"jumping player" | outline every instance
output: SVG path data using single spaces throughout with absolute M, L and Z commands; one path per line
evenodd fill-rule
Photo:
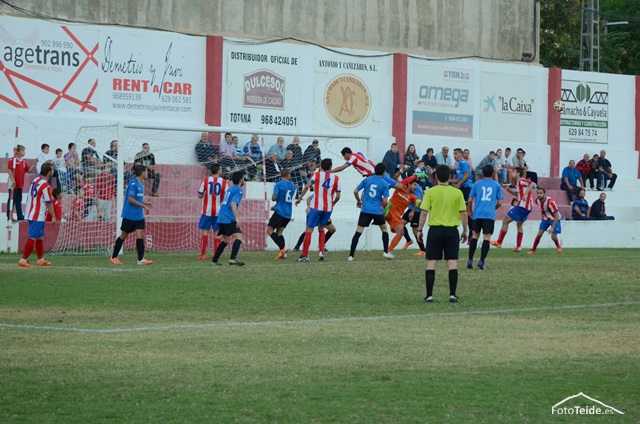
M 287 226 L 291 219 L 292 213 L 292 204 L 295 197 L 296 189 L 296 185 L 291 182 L 291 174 L 290 170 L 285 168 L 281 172 L 281 180 L 276 183 L 273 190 L 272 201 L 275 201 L 274 212 L 269 221 L 266 230 L 267 234 L 276 244 L 280 250 L 275 259 L 281 259 L 286 258 L 286 254 L 287 250 L 285 244 L 285 240 L 282 235 L 284 230 Z
M 521 252 L 521 248 L 523 235 L 523 224 L 526 220 L 532 209 L 533 205 L 532 193 L 536 186 L 530 179 L 523 178 L 526 172 L 522 167 L 517 167 L 511 172 L 515 172 L 518 178 L 515 189 L 507 188 L 510 193 L 517 196 L 518 201 L 517 205 L 510 209 L 507 215 L 503 221 L 502 227 L 497 241 L 489 242 L 493 246 L 501 248 L 510 223 L 516 220 L 517 230 L 517 240 L 516 247 L 512 250 L 515 252 Z
M 558 234 L 561 234 L 561 217 L 556 202 L 550 197 L 546 196 L 546 192 L 544 188 L 537 188 L 537 197 L 534 201 L 536 205 L 540 207 L 542 218 L 537 236 L 536 237 L 532 248 L 527 254 L 534 254 L 544 232 L 547 231 L 550 233 L 552 239 L 556 246 L 558 253 L 562 253 L 561 241 L 558 238 Z
M 309 214 L 307 218 L 307 225 L 302 253 L 298 261 L 302 262 L 309 261 L 308 252 L 313 230 L 317 225 L 319 233 L 319 260 L 324 260 L 325 233 L 324 229 L 330 219 L 333 207 L 340 200 L 340 192 L 339 177 L 331 172 L 332 162 L 330 158 L 326 158 L 321 161 L 321 170 L 314 172 L 300 195 L 296 201 L 296 206 L 300 203 L 307 191 L 313 186 L 314 190 L 314 197 L 312 206 Z
M 217 234 L 219 229 L 217 221 L 222 201 L 229 186 L 228 180 L 222 178 L 222 167 L 218 164 L 211 164 L 210 169 L 211 175 L 207 177 L 202 181 L 198 191 L 198 198 L 203 200 L 201 217 L 199 222 L 198 227 L 202 231 L 201 244 L 201 254 L 198 259 L 203 260 L 207 259 L 206 252 L 209 240 L 209 230 L 214 238 L 214 254 L 221 241 Z
M 57 221 L 52 203 L 52 194 L 50 185 L 47 181 L 53 176 L 53 166 L 50 162 L 42 164 L 39 176 L 35 178 L 31 184 L 29 191 L 29 196 L 27 202 L 27 213 L 26 218 L 29 222 L 28 238 L 24 246 L 22 257 L 18 264 L 23 267 L 30 267 L 31 265 L 27 260 L 35 248 L 38 257 L 37 266 L 50 266 L 51 262 L 47 261 L 44 257 L 44 237 L 45 213 L 47 210 L 52 217 L 51 222 L 56 224 Z
M 226 190 L 223 202 L 221 204 L 218 220 L 219 232 L 223 238 L 216 250 L 212 262 L 216 266 L 222 266 L 218 261 L 221 255 L 228 244 L 231 236 L 235 238 L 232 248 L 229 265 L 243 266 L 244 262 L 237 260 L 237 256 L 243 239 L 240 227 L 239 215 L 238 210 L 244 193 L 242 189 L 244 185 L 243 171 L 237 171 L 232 174 L 232 179 L 233 185 Z
M 495 227 L 495 211 L 500 207 L 503 196 L 501 185 L 493 179 L 494 167 L 489 164 L 482 167 L 483 178 L 472 185 L 467 206 L 467 211 L 472 224 L 472 237 L 469 246 L 469 252 L 467 268 L 472 269 L 474 255 L 477 248 L 478 240 L 481 230 L 483 234 L 483 241 L 481 249 L 481 257 L 477 264 L 479 269 L 485 270 L 485 260 L 488 254 L 490 247 L 490 239 Z
M 370 176 L 374 173 L 376 165 L 368 159 L 360 152 L 354 153 L 352 151 L 349 147 L 346 147 L 341 150 L 341 153 L 346 162 L 346 163 L 336 168 L 331 170 L 332 173 L 336 173 L 340 172 L 345 169 L 349 166 L 352 166 L 364 177 Z
M 361 209 L 358 220 L 358 225 L 355 233 L 352 239 L 348 261 L 352 262 L 355 255 L 355 252 L 359 239 L 363 232 L 365 227 L 367 227 L 372 223 L 379 226 L 382 232 L 382 239 L 384 252 L 383 257 L 391 260 L 394 256 L 388 252 L 389 237 L 385 221 L 383 208 L 382 204 L 387 202 L 389 195 L 389 186 L 385 181 L 383 177 L 386 168 L 384 164 L 380 163 L 375 166 L 375 175 L 368 177 L 361 181 L 354 191 L 354 195 L 357 202 L 357 207 Z M 361 199 L 360 195 L 360 191 L 364 191 Z
M 124 242 L 130 233 L 135 231 L 136 239 L 136 246 L 138 257 L 138 265 L 152 265 L 153 261 L 145 259 L 144 255 L 145 251 L 144 235 L 145 225 L 145 213 L 148 214 L 152 204 L 144 201 L 144 182 L 147 178 L 147 168 L 143 165 L 135 165 L 133 169 L 135 177 L 130 180 L 126 191 L 122 214 L 121 235 L 116 238 L 112 255 L 110 259 L 111 263 L 117 265 L 123 265 L 118 257 Z

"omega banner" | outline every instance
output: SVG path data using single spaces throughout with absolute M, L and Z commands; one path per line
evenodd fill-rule
M 62 25 L 36 20 L 7 17 L 0 17 L 0 96 L 0 108 L 13 109 L 49 110 L 59 112 L 76 112 L 149 117 L 184 119 L 200 122 L 204 119 L 205 57 L 206 38 L 169 33 L 111 27 L 68 24 Z
M 417 134 L 473 138 L 474 90 L 474 71 L 457 68 L 453 66 L 441 67 L 425 66 L 414 62 L 412 84 L 409 89 L 411 98 L 411 113 L 410 120 L 412 133 Z
M 536 91 L 536 78 L 530 76 L 482 72 L 481 77 L 479 125 L 480 126 L 480 139 L 532 142 L 536 141 Z
M 380 119 L 373 118 L 384 113 L 391 114 L 392 81 L 390 76 L 391 57 L 356 58 L 351 55 L 327 51 L 311 45 L 300 45 L 282 42 L 255 46 L 238 40 L 225 39 L 225 47 L 223 124 L 234 127 L 278 129 L 322 133 L 338 132 L 346 135 L 350 133 L 375 134 L 386 132 Z
M 565 104 L 565 109 L 562 113 L 560 123 L 560 142 L 568 142 L 599 143 L 608 144 L 608 101 L 609 87 L 607 83 L 572 80 L 563 79 L 561 99 Z

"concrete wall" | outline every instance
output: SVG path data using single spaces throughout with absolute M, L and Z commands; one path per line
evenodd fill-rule
M 331 46 L 353 47 L 440 57 L 475 56 L 493 59 L 521 60 L 523 52 L 532 53 L 537 63 L 537 37 L 539 26 L 534 0 L 353 0 L 347 1 L 321 0 L 310 2 L 290 0 L 252 0 L 236 1 L 214 0 L 105 0 L 97 2 L 82 0 L 20 0 L 20 8 L 49 17 L 79 22 L 135 26 L 198 34 L 237 36 L 248 38 L 291 37 Z M 0 14 L 25 15 L 4 4 L 0 4 Z

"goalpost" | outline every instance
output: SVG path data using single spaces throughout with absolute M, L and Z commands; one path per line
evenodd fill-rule
M 301 189 L 307 181 L 308 163 L 301 163 L 298 156 L 312 146 L 312 141 L 317 139 L 322 158 L 332 158 L 334 168 L 344 163 L 340 152 L 345 146 L 368 155 L 370 151 L 370 135 L 339 137 L 333 135 L 267 130 L 255 130 L 202 126 L 185 127 L 119 123 L 114 125 L 80 127 L 75 138 L 78 154 L 89 146 L 88 139 L 94 139 L 103 165 L 93 173 L 82 170 L 84 190 L 76 180 L 73 193 L 65 194 L 64 201 L 66 218 L 60 224 L 57 240 L 51 253 L 63 255 L 110 254 L 121 223 L 120 215 L 124 201 L 124 196 L 133 163 L 144 154 L 142 147 L 146 142 L 155 158 L 156 178 L 145 181 L 145 200 L 153 204 L 146 218 L 146 249 L 152 251 L 197 252 L 200 248 L 201 232 L 197 227 L 203 203 L 196 196 L 202 180 L 209 174 L 208 167 L 197 160 L 196 145 L 202 137 L 212 140 L 216 146 L 224 142 L 224 134 L 228 132 L 238 137 L 238 146 L 241 151 L 254 134 L 258 134 L 258 142 L 262 155 L 232 160 L 215 157 L 221 165 L 225 176 L 234 171 L 243 171 L 246 176 L 245 193 L 239 211 L 244 240 L 242 250 L 276 250 L 276 246 L 266 234 L 266 225 L 271 214 L 273 186 L 279 178 L 279 170 L 284 167 L 292 169 L 292 181 Z M 362 178 L 354 169 L 348 168 L 339 174 L 342 192 L 340 201 L 334 209 L 332 220 L 337 229 L 327 246 L 328 250 L 348 250 L 359 211 L 356 207 L 353 191 Z M 300 149 L 292 162 L 279 162 L 277 166 L 273 166 L 267 153 L 279 136 L 284 138 L 284 147 L 291 145 L 294 137 L 300 137 Z M 304 229 L 306 220 L 306 204 L 303 200 L 298 207 L 294 207 L 292 220 L 284 232 L 287 248 L 292 249 Z M 117 159 L 105 154 L 112 141 L 118 141 Z M 129 237 L 124 244 L 124 250 L 135 250 L 135 237 Z M 368 236 L 361 240 L 359 249 L 368 250 Z M 314 231 L 312 250 L 317 246 L 317 231 Z M 155 185 L 157 183 L 157 197 L 151 197 Z M 213 242 L 210 236 L 208 254 L 212 251 Z

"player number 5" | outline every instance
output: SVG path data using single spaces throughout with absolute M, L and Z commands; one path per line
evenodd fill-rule
M 377 185 L 373 184 L 370 187 L 369 191 L 369 195 L 371 198 L 375 198 L 376 197 L 377 191 L 376 192 Z

